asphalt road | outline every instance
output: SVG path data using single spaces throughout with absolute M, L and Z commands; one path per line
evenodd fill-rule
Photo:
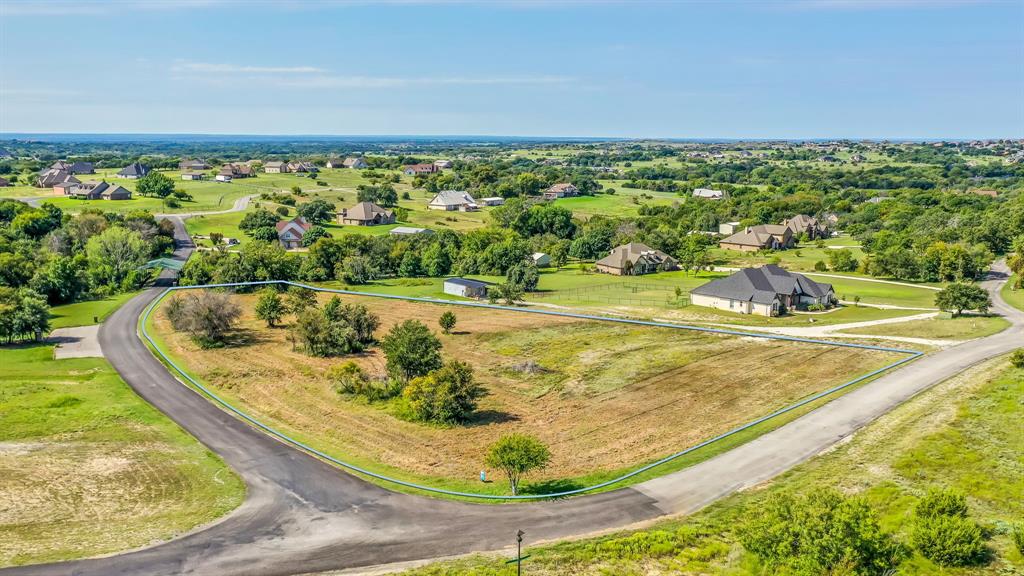
M 202 574 L 285 575 L 368 566 L 503 548 L 513 544 L 516 529 L 527 531 L 526 544 L 631 525 L 667 514 L 691 512 L 737 490 L 760 483 L 821 452 L 920 391 L 986 359 L 1010 351 L 1024 342 L 1024 316 L 994 296 L 996 308 L 1014 323 L 1012 328 L 994 336 L 949 348 L 894 371 L 770 433 L 708 461 L 631 488 L 557 501 L 495 505 L 472 504 L 396 493 L 367 482 L 267 436 L 220 409 L 176 380 L 147 350 L 136 333 L 137 318 L 162 288 L 154 288 L 130 301 L 107 320 L 100 332 L 100 342 L 109 361 L 136 392 L 221 456 L 245 480 L 249 493 L 244 505 L 219 522 L 169 542 L 118 555 L 94 559 L 0 570 L 1 575 L 129 575 Z M 1006 277 L 997 273 L 988 283 L 993 288 Z M 184 246 L 176 255 L 184 258 L 192 247 Z

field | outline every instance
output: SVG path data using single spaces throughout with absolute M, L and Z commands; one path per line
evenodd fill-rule
M 955 318 L 934 318 L 845 330 L 842 332 L 853 334 L 865 334 L 889 336 L 903 336 L 934 339 L 940 339 L 963 340 L 984 337 L 1000 332 L 1010 326 L 1009 322 L 1000 316 L 982 316 L 966 315 Z
M 106 554 L 167 539 L 221 516 L 241 504 L 245 489 L 241 481 L 216 457 L 160 413 L 136 396 L 102 358 L 54 360 L 52 345 L 0 348 L 0 364 L 4 365 L 0 401 L 0 538 L 0 566 L 45 562 Z
M 102 322 L 122 304 L 131 298 L 138 294 L 138 292 L 128 292 L 100 299 L 55 306 L 51 308 L 51 328 L 59 328 L 89 325 L 96 323 L 94 319 Z
M 445 357 L 468 361 L 489 393 L 481 402 L 477 419 L 465 426 L 442 428 L 402 420 L 394 403 L 371 405 L 339 396 L 324 374 L 332 366 L 351 359 L 372 374 L 383 374 L 384 359 L 376 348 L 352 358 L 316 359 L 292 350 L 285 329 L 268 329 L 251 316 L 254 295 L 238 296 L 244 308 L 243 333 L 248 345 L 201 351 L 186 335 L 173 332 L 160 311 L 152 319 L 161 347 L 193 374 L 251 414 L 335 456 L 383 472 L 436 485 L 500 492 L 504 485 L 474 483 L 487 446 L 504 433 L 526 430 L 549 444 L 555 456 L 550 467 L 534 481 L 563 483 L 584 476 L 628 469 L 696 443 L 808 395 L 894 361 L 901 356 L 892 353 L 729 336 L 505 311 L 483 311 L 454 306 L 351 296 L 343 299 L 365 304 L 382 318 L 381 335 L 395 322 L 416 317 L 436 330 L 438 316 L 449 308 L 460 318 L 453 336 L 441 336 Z M 539 367 L 526 372 L 521 367 L 532 361 Z
M 1011 277 L 1004 285 L 1001 291 L 1001 295 L 1007 303 L 1021 310 L 1024 310 L 1024 289 L 1014 289 L 1013 285 L 1016 277 Z
M 621 532 L 596 538 L 523 548 L 530 558 L 522 564 L 525 573 L 548 576 L 570 573 L 586 576 L 613 574 L 678 574 L 690 576 L 757 576 L 768 573 L 737 541 L 735 527 L 756 513 L 766 496 L 779 493 L 806 494 L 827 488 L 863 497 L 880 518 L 883 529 L 894 532 L 903 542 L 909 542 L 914 505 L 930 486 L 943 486 L 967 493 L 971 516 L 992 529 L 991 548 L 996 558 L 987 565 L 958 569 L 941 568 L 915 552 L 899 567 L 898 573 L 907 576 L 992 576 L 1024 572 L 1024 557 L 1014 548 L 1008 532 L 1012 523 L 1024 519 L 1024 479 L 1019 470 L 1020 453 L 1024 452 L 1024 435 L 1017 433 L 1024 411 L 1019 399 L 1024 392 L 1024 370 L 1011 368 L 1004 358 L 982 364 L 912 399 L 868 426 L 845 443 L 757 489 L 736 494 L 691 517 L 663 521 L 641 531 Z M 505 565 L 505 557 L 475 556 L 410 570 L 408 576 L 450 576 L 466 574 L 481 576 L 514 576 L 515 566 Z

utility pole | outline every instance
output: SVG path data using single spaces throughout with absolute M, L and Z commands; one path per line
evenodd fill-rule
M 524 531 L 518 529 L 517 534 L 517 576 L 521 576 L 521 561 L 522 563 L 521 544 L 523 539 Z

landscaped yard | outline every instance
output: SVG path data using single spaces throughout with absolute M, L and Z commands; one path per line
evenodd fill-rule
M 138 294 L 138 292 L 119 293 L 102 299 L 85 301 L 51 307 L 51 328 L 60 328 L 89 325 L 103 321 L 126 301 Z
M 105 360 L 95 358 L 54 360 L 52 345 L 0 348 L 3 377 L 0 395 L 0 566 L 47 562 L 105 554 L 141 546 L 172 537 L 227 513 L 241 503 L 245 491 L 243 483 L 222 461 L 132 392 Z
M 487 492 L 504 492 L 504 485 L 475 482 L 486 448 L 503 433 L 529 430 L 549 445 L 554 455 L 551 466 L 534 481 L 592 480 L 613 475 L 694 444 L 806 396 L 904 357 L 893 353 L 582 320 L 510 311 L 483 310 L 456 306 L 345 295 L 343 301 L 365 303 L 383 321 L 377 335 L 383 335 L 395 322 L 417 317 L 438 333 L 437 320 L 443 311 L 452 310 L 459 320 L 453 335 L 441 337 L 444 357 L 469 362 L 489 394 L 481 400 L 477 418 L 468 425 L 444 428 L 403 420 L 394 402 L 373 404 L 340 396 L 325 375 L 329 368 L 352 359 L 372 375 L 384 374 L 384 358 L 377 348 L 348 358 L 316 359 L 292 348 L 285 328 L 269 329 L 253 317 L 254 295 L 236 296 L 243 305 L 243 332 L 249 344 L 203 351 L 183 333 L 174 333 L 159 309 L 149 322 L 162 347 L 191 373 L 254 416 L 334 456 L 390 475 L 444 487 Z
M 1024 289 L 1015 289 L 1013 288 L 1016 277 L 1012 276 L 1004 285 L 1000 293 L 1004 300 L 1010 305 L 1024 311 Z
M 587 576 L 614 574 L 676 574 L 692 576 L 760 576 L 771 573 L 737 541 L 737 528 L 758 514 L 768 496 L 779 494 L 809 494 L 831 489 L 863 497 L 880 519 L 881 526 L 906 544 L 911 541 L 914 505 L 930 487 L 950 488 L 967 494 L 971 517 L 993 529 L 988 545 L 996 556 L 988 565 L 960 568 L 942 568 L 912 550 L 896 573 L 908 576 L 950 576 L 1019 574 L 1024 568 L 1024 557 L 1013 545 L 1010 534 L 1012 524 L 1024 518 L 1024 477 L 1020 473 L 1020 454 L 1024 453 L 1024 436 L 1019 431 L 1024 412 L 1024 370 L 1010 368 L 1005 359 L 985 363 L 919 395 L 857 433 L 845 444 L 800 466 L 762 487 L 731 496 L 703 511 L 685 518 L 663 521 L 641 531 L 630 531 L 575 541 L 526 547 L 522 551 L 531 557 L 523 563 L 523 571 L 532 575 L 551 576 L 569 573 Z M 516 566 L 507 564 L 505 556 L 477 556 L 411 569 L 409 576 L 452 576 L 466 574 L 513 576 Z

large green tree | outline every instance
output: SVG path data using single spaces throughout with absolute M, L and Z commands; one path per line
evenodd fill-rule
M 551 457 L 549 449 L 539 440 L 529 435 L 514 433 L 502 437 L 489 448 L 485 461 L 486 465 L 503 471 L 508 479 L 513 496 L 517 496 L 523 476 L 532 471 L 546 467 Z
M 441 353 L 442 344 L 426 325 L 416 320 L 406 320 L 393 326 L 381 340 L 381 347 L 385 353 L 387 369 L 392 378 L 405 382 L 417 377 L 423 376 L 442 366 Z

